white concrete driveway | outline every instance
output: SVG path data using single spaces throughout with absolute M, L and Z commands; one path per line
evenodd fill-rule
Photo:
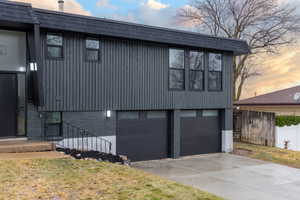
M 211 155 L 204 155 L 187 157 L 176 160 L 171 159 L 155 161 L 149 161 L 133 163 L 133 167 L 188 185 L 204 190 L 230 200 L 300 200 L 300 170 L 284 166 L 261 161 L 239 156 L 228 154 L 213 154 Z

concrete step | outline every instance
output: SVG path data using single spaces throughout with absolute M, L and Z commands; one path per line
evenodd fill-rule
M 51 151 L 55 150 L 55 146 L 53 143 L 49 142 L 41 142 L 23 141 L 0 141 L 0 153 L 15 153 L 34 152 L 38 152 Z

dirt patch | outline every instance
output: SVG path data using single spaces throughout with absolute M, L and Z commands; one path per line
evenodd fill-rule
M 237 155 L 244 156 L 250 156 L 253 152 L 250 150 L 238 148 L 236 149 L 234 149 L 233 153 Z
M 16 153 L 0 153 L 0 160 L 19 160 L 36 159 L 53 159 L 64 158 L 68 158 L 69 156 L 64 154 L 60 152 L 53 151 L 50 151 L 46 152 L 34 152 Z
M 278 151 L 277 153 L 279 154 L 288 155 L 290 153 L 283 151 Z

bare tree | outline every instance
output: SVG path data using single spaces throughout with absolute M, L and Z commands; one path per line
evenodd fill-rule
M 278 0 L 191 0 L 190 5 L 178 11 L 178 18 L 183 22 L 188 22 L 198 27 L 201 32 L 207 32 L 212 35 L 238 39 L 247 40 L 253 54 L 236 57 L 234 61 L 234 88 L 235 100 L 239 100 L 241 96 L 243 86 L 248 78 L 259 75 L 253 64 L 254 57 L 262 53 L 274 53 L 278 52 L 278 47 L 290 44 L 296 40 L 295 33 L 298 33 L 300 29 L 299 22 L 299 17 L 296 11 L 296 7 Z

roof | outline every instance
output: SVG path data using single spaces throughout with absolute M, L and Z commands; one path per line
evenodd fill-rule
M 176 45 L 188 46 L 193 47 L 232 52 L 236 55 L 248 54 L 250 51 L 249 47 L 246 41 L 226 38 L 212 36 L 198 33 L 165 28 L 118 21 L 113 20 L 66 13 L 46 10 L 42 9 L 32 8 L 30 4 L 2 1 L 0 0 L 0 19 L 8 21 L 27 23 L 32 24 L 39 23 L 41 28 L 46 28 L 65 31 L 71 31 L 90 34 L 96 34 L 100 35 L 133 39 Z
M 0 0 L 0 20 L 15 22 L 22 23 L 27 23 L 32 24 L 37 23 L 37 20 L 34 15 L 32 8 L 30 4 L 23 3 L 11 2 Z
M 266 105 L 300 105 L 300 86 L 290 88 L 281 90 L 266 94 L 250 98 L 238 101 L 234 103 L 237 106 L 248 105 L 246 106 Z

